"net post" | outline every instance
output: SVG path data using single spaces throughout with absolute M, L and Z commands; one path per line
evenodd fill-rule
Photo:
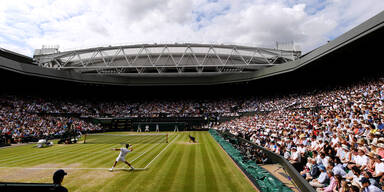
M 168 134 L 166 134 L 166 143 L 168 143 Z

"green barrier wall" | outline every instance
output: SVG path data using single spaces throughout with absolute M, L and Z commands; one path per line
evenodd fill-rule
M 222 147 L 227 153 L 245 173 L 247 175 L 260 191 L 267 192 L 291 192 L 292 190 L 286 186 L 280 181 L 274 177 L 267 171 L 259 166 L 253 161 L 244 162 L 241 153 L 228 142 L 222 138 L 216 130 L 211 130 L 208 131 L 212 136 Z

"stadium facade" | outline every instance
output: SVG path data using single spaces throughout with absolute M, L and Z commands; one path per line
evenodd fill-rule
M 0 71 L 2 80 L 17 79 L 23 84 L 32 82 L 39 85 L 50 83 L 57 85 L 64 82 L 70 84 L 76 82 L 83 84 L 104 85 L 150 86 L 165 85 L 227 85 L 232 83 L 241 82 L 256 84 L 259 89 L 266 85 L 276 87 L 294 83 L 307 84 L 319 83 L 330 80 L 337 81 L 356 75 L 382 71 L 383 66 L 378 59 L 382 52 L 376 47 L 381 47 L 383 42 L 384 11 L 377 15 L 333 40 L 304 55 L 300 56 L 300 52 L 292 50 L 292 51 L 231 45 L 195 44 L 149 44 L 100 47 L 60 52 L 54 49 L 50 52 L 46 50 L 36 50 L 34 58 L 27 57 L 4 49 L 0 49 Z

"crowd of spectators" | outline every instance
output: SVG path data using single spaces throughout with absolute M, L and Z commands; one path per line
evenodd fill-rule
M 358 83 L 344 87 L 338 87 L 331 90 L 314 91 L 301 94 L 292 95 L 263 102 L 259 106 L 260 111 L 256 115 L 246 116 L 212 126 L 214 129 L 225 131 L 248 139 L 256 144 L 276 153 L 287 159 L 317 191 L 382 191 L 384 187 L 384 104 L 384 86 L 383 79 L 377 79 Z M 260 158 L 263 154 L 257 154 L 260 164 Z M 242 146 L 245 151 L 249 148 Z
M 10 106 L 17 107 L 24 112 L 33 113 L 58 114 L 78 114 L 82 116 L 101 117 L 203 117 L 212 114 L 217 114 L 220 116 L 239 116 L 239 113 L 244 112 L 258 111 L 258 103 L 256 98 L 235 98 L 206 99 L 198 100 L 186 99 L 142 100 L 127 98 L 122 98 L 115 100 L 104 100 L 100 99 L 92 100 L 73 98 L 60 98 L 13 96 L 11 96 L 4 96 L 0 97 L 0 104 L 6 104 Z
M 67 129 L 69 124 L 73 125 L 78 131 L 85 132 L 99 130 L 101 129 L 100 125 L 96 125 L 83 120 L 78 117 L 110 117 L 114 118 L 125 117 L 147 117 L 151 118 L 158 117 L 218 117 L 222 116 L 227 117 L 234 117 L 239 116 L 239 108 L 244 106 L 240 112 L 257 111 L 257 103 L 252 99 L 245 99 L 193 100 L 184 99 L 154 100 L 123 99 L 115 100 L 91 100 L 75 98 L 68 98 L 37 96 L 26 96 L 4 95 L 0 97 L 0 134 L 2 141 L 9 137 L 13 142 L 23 142 L 34 141 L 41 138 L 56 138 L 62 136 Z
M 2 142 L 12 143 L 27 142 L 37 141 L 39 139 L 48 139 L 59 138 L 68 130 L 68 126 L 71 126 L 71 129 L 77 130 L 81 132 L 89 132 L 99 130 L 102 128 L 98 125 L 96 125 L 77 118 L 47 115 L 43 115 L 35 113 L 30 113 L 28 110 L 28 105 L 24 105 L 24 100 L 13 101 L 2 99 L 0 101 L 0 134 L 2 138 Z
M 26 142 L 46 137 L 59 137 L 67 130 L 69 122 L 75 126 L 81 132 L 99 130 L 101 127 L 74 117 L 110 117 L 114 118 L 125 117 L 131 118 L 140 117 L 152 118 L 157 117 L 199 117 L 203 118 L 214 117 L 235 117 L 239 116 L 241 112 L 251 112 L 257 110 L 257 103 L 255 98 L 248 98 L 238 99 L 224 98 L 216 100 L 210 99 L 195 100 L 181 99 L 147 100 L 130 99 L 108 100 L 97 99 L 93 100 L 75 98 L 68 98 L 37 96 L 26 96 L 4 95 L 0 97 L 0 132 L 1 138 L 10 137 L 13 142 Z

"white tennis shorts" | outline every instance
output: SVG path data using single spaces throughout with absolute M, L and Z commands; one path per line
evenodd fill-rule
M 122 161 L 120 162 L 125 162 L 126 161 L 124 157 L 117 157 L 116 160 L 117 162 Z

